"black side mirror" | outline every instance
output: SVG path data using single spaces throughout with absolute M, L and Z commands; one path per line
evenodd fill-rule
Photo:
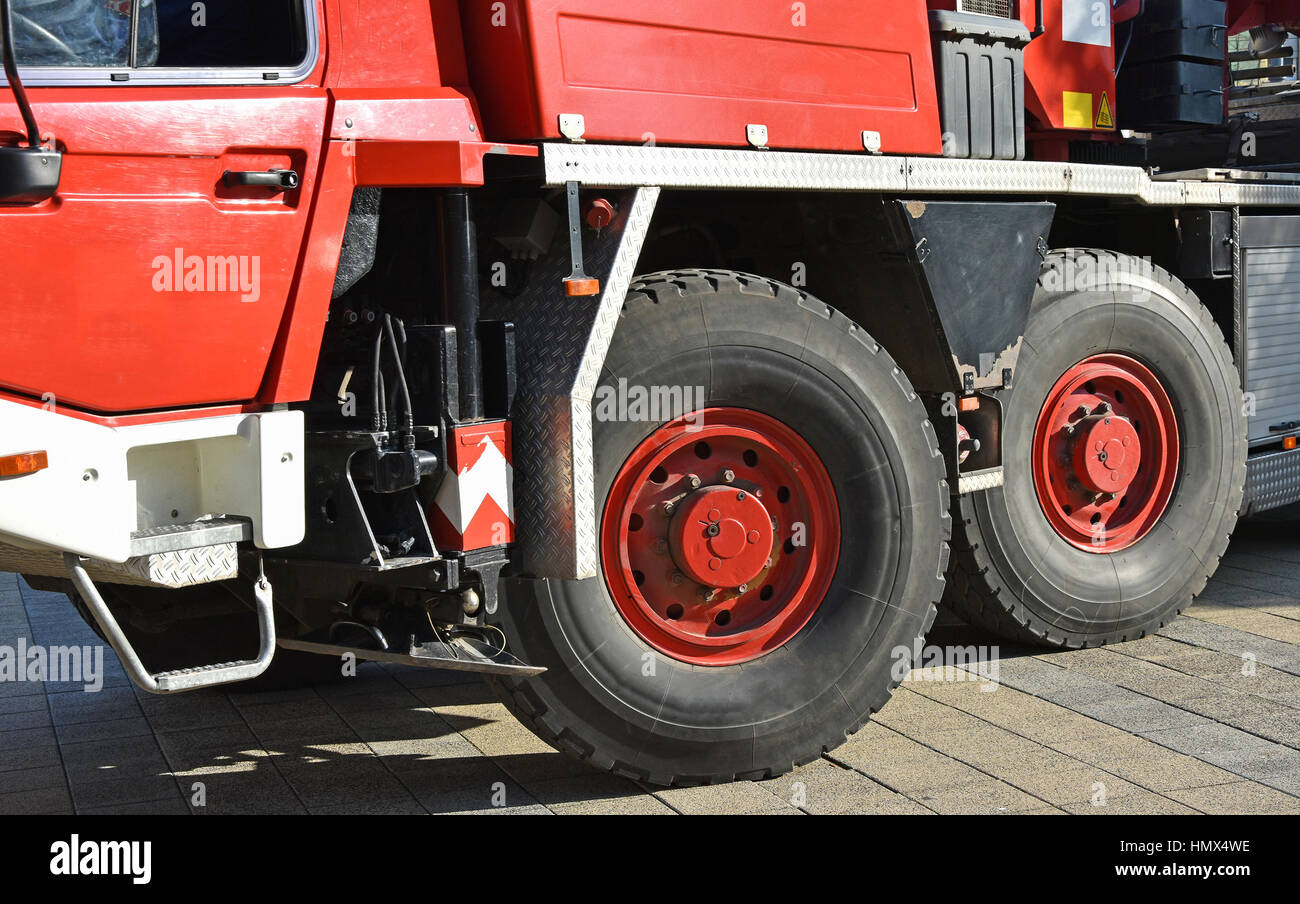
M 6 78 L 22 114 L 27 131 L 28 147 L 10 146 L 0 147 L 0 204 L 25 204 L 38 203 L 54 195 L 60 182 L 62 153 L 41 148 L 39 129 L 18 73 L 12 38 L 12 26 L 9 0 L 0 0 L 0 52 L 3 56 L 3 67 Z
M 60 181 L 62 156 L 59 152 L 27 147 L 0 147 L 0 204 L 28 204 L 37 203 L 55 195 Z

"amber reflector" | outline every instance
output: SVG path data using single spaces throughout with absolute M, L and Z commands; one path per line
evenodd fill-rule
M 36 472 L 48 468 L 48 460 L 46 451 L 33 451 L 0 457 L 0 478 L 12 477 Z

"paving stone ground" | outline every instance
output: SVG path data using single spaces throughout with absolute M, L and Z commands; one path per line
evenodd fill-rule
M 830 754 L 779 779 L 700 788 L 658 789 L 599 773 L 552 750 L 513 719 L 479 679 L 462 674 L 366 664 L 354 680 L 292 691 L 255 694 L 231 688 L 159 699 L 132 688 L 111 650 L 106 648 L 103 688 L 88 694 L 81 685 L 0 680 L 0 813 L 354 813 L 685 814 L 958 813 L 1300 813 L 1300 521 L 1244 524 L 1211 584 L 1186 614 L 1152 637 L 1101 649 L 1061 652 L 1001 647 L 994 674 L 989 666 L 915 669 L 876 719 Z M 97 639 L 61 595 L 34 591 L 15 575 L 0 575 L 0 644 L 97 645 Z M 949 619 L 932 632 L 930 643 L 977 647 L 997 642 Z M 980 668 L 997 681 L 976 680 Z

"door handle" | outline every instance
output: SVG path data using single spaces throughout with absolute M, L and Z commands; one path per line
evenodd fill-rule
M 228 170 L 223 173 L 222 182 L 226 187 L 249 186 L 267 187 L 277 191 L 285 191 L 297 189 L 299 185 L 299 177 L 295 170 L 275 169 L 264 171 L 232 171 Z

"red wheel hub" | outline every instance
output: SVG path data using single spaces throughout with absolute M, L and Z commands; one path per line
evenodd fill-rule
M 1036 423 L 1032 453 L 1035 488 L 1043 513 L 1059 535 L 1076 547 L 1099 553 L 1113 553 L 1134 544 L 1155 525 L 1168 507 L 1178 474 L 1179 436 L 1173 406 L 1156 376 L 1143 364 L 1125 355 L 1105 354 L 1084 359 L 1064 374 L 1051 389 Z
M 686 576 L 701 585 L 736 587 L 748 583 L 762 571 L 772 551 L 774 533 L 771 516 L 753 493 L 729 487 L 713 486 L 688 495 L 676 511 L 669 526 L 668 535 L 672 556 Z
M 730 665 L 754 659 L 781 646 L 798 633 L 817 610 L 834 574 L 841 535 L 834 489 L 821 461 L 803 439 L 779 421 L 748 409 L 712 408 L 664 425 L 635 448 L 615 479 L 602 519 L 601 556 L 606 582 L 616 607 L 629 626 L 651 646 L 678 660 L 703 665 Z

